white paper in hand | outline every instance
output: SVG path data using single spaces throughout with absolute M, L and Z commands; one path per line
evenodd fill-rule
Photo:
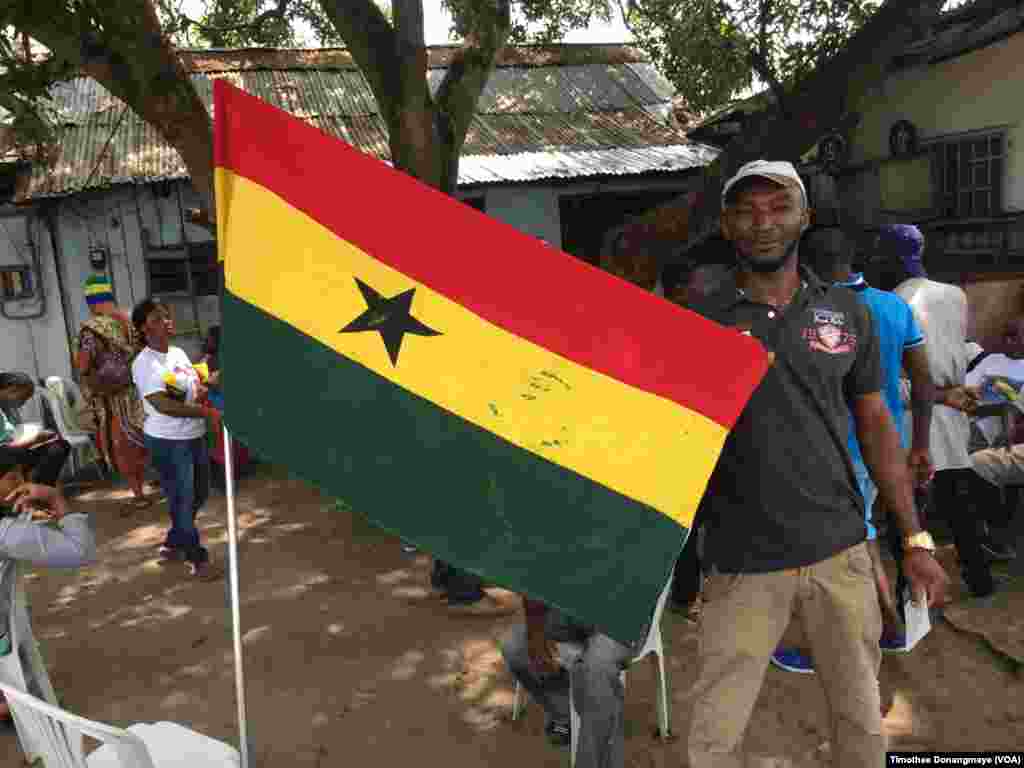
M 904 605 L 906 628 L 906 651 L 912 650 L 916 645 L 931 629 L 930 615 L 926 597 L 916 604 L 912 599 L 912 593 L 909 588 L 904 591 Z

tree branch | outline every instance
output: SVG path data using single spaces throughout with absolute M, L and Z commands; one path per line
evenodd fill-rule
M 464 43 L 453 57 L 435 99 L 441 114 L 446 117 L 449 125 L 449 140 L 457 158 L 476 110 L 477 102 L 484 89 L 497 57 L 505 45 L 511 30 L 511 0 L 486 0 L 472 18 L 460 20 L 465 28 Z
M 750 47 L 748 51 L 748 60 L 751 67 L 770 89 L 775 99 L 777 108 L 783 117 L 789 118 L 788 101 L 785 91 L 766 57 L 763 49 L 759 50 Z
M 856 122 L 859 106 L 869 95 L 871 87 L 886 78 L 890 61 L 910 44 L 923 18 L 938 12 L 944 0 L 887 0 L 882 6 L 847 43 L 841 52 L 794 86 L 789 95 L 790 119 L 780 119 L 774 115 L 761 115 L 749 120 L 742 135 L 728 145 L 715 161 L 704 169 L 701 194 L 690 219 L 690 231 L 683 248 L 689 248 L 701 242 L 718 229 L 722 183 L 743 163 L 759 157 L 797 161 L 801 154 L 828 131 L 850 126 Z M 658 214 L 652 212 L 641 217 L 645 220 Z
M 211 120 L 175 50 L 163 33 L 153 0 L 119 0 L 115 3 L 89 8 L 77 6 L 62 13 L 43 13 L 30 4 L 25 4 L 26 12 L 11 19 L 15 27 L 27 33 L 51 51 L 55 58 L 74 66 L 103 85 L 110 93 L 131 107 L 140 118 L 151 124 L 182 157 L 205 209 L 213 211 L 213 132 Z
M 397 45 L 395 30 L 379 6 L 372 0 L 320 0 L 321 8 L 345 43 L 360 71 L 367 80 L 383 115 L 392 119 L 397 112 L 398 70 L 394 55 Z
M 771 0 L 761 0 L 759 11 L 759 22 L 758 51 L 761 58 L 766 58 L 769 50 L 768 31 L 768 24 L 771 11 Z
M 635 38 L 640 37 L 637 34 L 630 21 L 630 12 L 632 8 L 632 0 L 616 0 L 623 23 L 629 33 Z M 629 7 L 626 6 L 628 1 Z
M 183 14 L 179 16 L 186 26 L 192 26 L 205 33 L 215 33 L 236 32 L 244 30 L 251 30 L 255 33 L 261 32 L 265 24 L 274 19 L 280 21 L 284 19 L 292 0 L 278 0 L 276 7 L 263 12 L 250 21 L 234 25 L 219 26 L 205 25 Z

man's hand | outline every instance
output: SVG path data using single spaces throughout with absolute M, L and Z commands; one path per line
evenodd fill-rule
M 970 414 L 976 410 L 980 397 L 980 390 L 976 387 L 957 386 L 942 390 L 942 395 L 941 404 L 964 412 Z
M 561 668 L 558 659 L 557 645 L 542 632 L 528 632 L 527 642 L 530 667 L 534 674 L 541 679 L 557 675 Z
M 48 518 L 59 520 L 68 513 L 66 501 L 60 492 L 54 487 L 30 483 L 26 483 L 18 487 L 6 497 L 6 501 L 13 503 L 13 510 L 17 515 L 28 509 L 43 511 Z
M 934 474 L 934 467 L 929 450 L 917 448 L 911 450 L 908 455 L 908 466 L 911 472 L 913 481 L 916 488 L 923 488 L 930 483 Z
M 928 607 L 942 606 L 945 602 L 949 579 L 942 566 L 932 554 L 922 549 L 912 549 L 904 553 L 903 564 L 904 571 L 910 583 L 914 601 L 917 602 L 926 597 Z
M 208 398 L 209 389 L 205 384 L 197 383 L 195 387 L 195 403 L 200 404 L 205 403 Z

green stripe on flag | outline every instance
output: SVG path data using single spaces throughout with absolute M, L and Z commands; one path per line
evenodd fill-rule
M 660 512 L 520 448 L 406 390 L 332 350 L 226 291 L 222 306 L 222 368 L 227 371 L 225 420 L 234 436 L 272 462 L 286 465 L 297 475 L 369 514 L 376 524 L 436 556 L 503 587 L 527 593 L 555 607 L 573 606 L 575 617 L 626 643 L 642 638 L 658 596 L 685 541 L 686 530 Z

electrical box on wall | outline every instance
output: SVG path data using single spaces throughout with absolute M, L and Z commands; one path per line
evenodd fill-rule
M 26 266 L 0 266 L 0 298 L 6 301 L 28 299 L 33 298 L 35 294 L 33 285 L 31 268 Z

